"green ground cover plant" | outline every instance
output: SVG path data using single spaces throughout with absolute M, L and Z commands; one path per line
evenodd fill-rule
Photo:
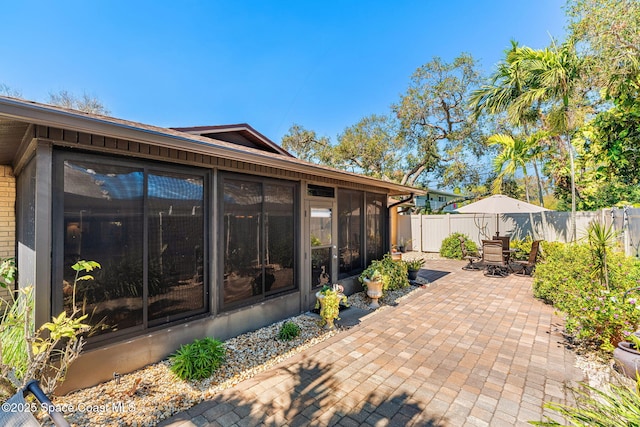
M 171 371 L 182 380 L 193 381 L 210 377 L 224 362 L 225 358 L 225 349 L 224 345 L 221 341 L 208 337 L 201 339 L 196 339 L 194 342 L 181 346 L 176 352 L 169 356 L 171 363 Z
M 299 336 L 300 332 L 300 327 L 294 322 L 290 321 L 286 321 L 281 327 L 278 333 L 278 337 L 280 340 L 289 341 Z

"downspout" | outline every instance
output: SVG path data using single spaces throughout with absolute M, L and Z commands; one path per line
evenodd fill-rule
M 388 209 L 391 209 L 401 204 L 412 201 L 415 196 L 414 192 L 413 194 L 412 192 L 409 197 L 407 199 L 401 200 L 392 204 L 393 205 L 388 206 Z
M 390 205 L 387 209 L 387 218 L 389 226 L 390 233 L 390 237 L 389 242 L 390 243 L 396 239 L 397 233 L 397 221 L 392 221 L 395 219 L 392 215 L 392 209 L 404 203 L 411 202 L 414 198 L 415 194 L 411 193 L 408 198 L 401 200 Z M 386 249 L 390 250 L 390 247 Z

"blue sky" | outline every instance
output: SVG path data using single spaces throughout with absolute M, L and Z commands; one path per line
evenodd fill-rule
M 115 117 L 166 127 L 214 125 L 246 122 L 277 143 L 294 122 L 334 140 L 346 128 L 369 114 L 385 114 L 406 88 L 413 70 L 437 56 L 449 61 L 463 51 L 473 54 L 488 75 L 512 39 L 537 49 L 548 45 L 551 37 L 563 39 L 565 22 L 562 0 L 508 0 L 268 1 L 123 1 L 119 0 L 53 1 L 0 1 L 0 82 L 20 91 L 24 98 L 44 102 L 50 93 L 64 89 L 78 95 L 84 92 L 100 98 Z

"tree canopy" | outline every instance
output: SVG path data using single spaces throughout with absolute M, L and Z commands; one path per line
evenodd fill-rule
M 423 185 L 433 180 L 446 186 L 467 186 L 478 185 L 487 174 L 483 171 L 489 163 L 484 156 L 493 150 L 486 144 L 482 128 L 467 104 L 468 95 L 480 84 L 480 77 L 475 60 L 469 54 L 462 54 L 448 63 L 437 57 L 418 68 L 410 78 L 409 86 L 397 103 L 391 105 L 388 115 L 372 114 L 347 127 L 337 138 L 335 144 L 325 137 L 319 138 L 314 131 L 308 130 L 297 124 L 292 126 L 282 140 L 282 146 L 304 160 L 328 165 L 412 186 Z M 484 158 L 484 168 L 480 164 Z
M 56 93 L 50 93 L 47 103 L 58 106 L 94 114 L 108 115 L 110 112 L 98 98 L 84 93 L 79 97 L 66 90 L 62 90 Z
M 491 76 L 479 75 L 477 63 L 471 55 L 462 53 L 449 63 L 436 56 L 421 66 L 410 76 L 407 87 L 386 115 L 369 115 L 344 130 L 334 142 L 298 125 L 293 125 L 282 144 L 304 159 L 413 186 L 430 186 L 458 190 L 467 197 L 471 194 L 485 194 L 488 189 L 521 196 L 556 209 L 587 210 L 623 204 L 640 204 L 640 100 L 640 3 L 636 0 L 568 0 L 566 6 L 568 33 L 564 41 L 550 40 L 549 46 L 537 50 L 512 40 Z

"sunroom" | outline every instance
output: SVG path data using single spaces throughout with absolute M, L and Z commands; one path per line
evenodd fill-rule
M 0 212 L 8 231 L 0 235 L 0 256 L 16 256 L 19 274 L 18 286 L 35 285 L 35 322 L 42 323 L 72 304 L 74 271 L 69 267 L 79 259 L 98 261 L 102 267 L 92 280 L 78 286 L 75 293 L 96 327 L 81 358 L 73 365 L 63 391 L 91 385 L 164 358 L 181 344 L 206 335 L 224 339 L 306 311 L 314 305 L 314 294 L 322 281 L 341 282 L 349 293 L 358 290 L 357 274 L 370 262 L 389 250 L 392 237 L 390 198 L 423 193 L 419 190 L 298 160 L 247 124 L 167 129 L 0 96 L 0 186 L 9 190 L 0 194 Z

